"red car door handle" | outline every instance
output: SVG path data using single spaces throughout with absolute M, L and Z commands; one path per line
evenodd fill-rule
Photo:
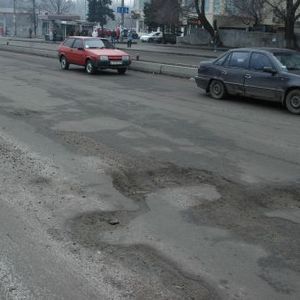
M 245 74 L 244 78 L 247 79 L 249 79 L 253 77 L 249 74 Z

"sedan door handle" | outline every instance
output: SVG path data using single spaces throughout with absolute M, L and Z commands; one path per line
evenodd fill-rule
M 251 79 L 252 78 L 251 74 L 245 74 L 244 77 L 246 79 Z

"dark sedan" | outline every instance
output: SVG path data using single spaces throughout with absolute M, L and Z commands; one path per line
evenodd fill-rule
M 198 70 L 198 74 L 195 79 L 198 86 L 208 92 L 213 98 L 218 99 L 225 98 L 226 94 L 243 96 L 278 102 L 282 103 L 291 113 L 300 114 L 300 53 L 296 51 L 285 49 L 260 49 L 245 48 L 241 49 L 232 49 L 213 61 L 200 63 Z

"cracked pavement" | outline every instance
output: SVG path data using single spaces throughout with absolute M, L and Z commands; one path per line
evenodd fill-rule
M 300 261 L 299 226 L 300 220 L 300 162 L 299 117 L 291 115 L 276 104 L 234 98 L 223 101 L 213 100 L 197 89 L 194 81 L 134 72 L 122 77 L 113 72 L 103 72 L 93 76 L 86 75 L 83 69 L 75 67 L 66 72 L 60 71 L 56 60 L 26 55 L 1 52 L 0 105 L 0 298 L 9 299 L 282 299 L 300 299 Z

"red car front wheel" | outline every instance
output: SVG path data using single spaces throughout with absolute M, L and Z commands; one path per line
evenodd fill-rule
M 88 60 L 86 63 L 86 72 L 89 74 L 94 74 L 96 71 L 96 69 L 93 64 L 91 60 Z
M 60 61 L 60 65 L 62 70 L 68 70 L 69 68 L 69 64 L 65 56 L 61 56 Z

